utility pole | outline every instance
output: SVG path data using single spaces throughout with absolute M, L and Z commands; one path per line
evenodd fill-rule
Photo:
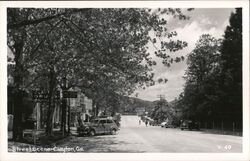
M 161 101 L 165 100 L 165 95 L 159 94 L 161 95 L 157 95 L 157 96 L 160 100 L 160 105 L 161 113 L 160 117 L 161 115 L 160 121 L 164 121 L 162 120 L 163 118 L 163 102 Z
M 160 100 L 165 100 L 165 95 L 159 94 L 161 95 L 157 95 L 158 98 L 160 98 Z
M 70 134 L 70 122 L 71 120 L 70 119 L 71 115 L 70 111 L 71 113 L 70 108 L 71 104 L 70 103 L 70 97 L 68 100 L 69 105 L 68 106 L 68 134 Z

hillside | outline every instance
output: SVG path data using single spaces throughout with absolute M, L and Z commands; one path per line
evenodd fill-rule
M 120 106 L 119 111 L 124 114 L 137 114 L 137 112 L 146 111 L 144 110 L 148 111 L 151 111 L 155 106 L 155 102 L 148 101 L 132 97 L 130 97 L 124 96 L 120 101 Z

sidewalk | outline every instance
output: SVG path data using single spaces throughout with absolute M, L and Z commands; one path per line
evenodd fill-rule
M 21 147 L 23 145 L 49 145 L 53 144 L 57 141 L 65 138 L 69 136 L 69 135 L 65 134 L 65 136 L 63 136 L 61 131 L 59 130 L 61 129 L 53 129 L 53 136 L 46 136 L 45 131 L 44 129 L 40 130 L 25 129 L 23 133 L 23 141 L 21 142 L 15 142 L 11 141 L 13 136 L 13 132 L 12 131 L 8 131 L 8 142 L 13 144 L 14 145 L 19 145 L 20 143 Z M 73 128 L 71 131 L 72 131 L 70 135 L 73 134 L 76 134 L 76 129 Z

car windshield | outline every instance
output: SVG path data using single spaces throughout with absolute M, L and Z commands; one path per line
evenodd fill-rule
M 97 119 L 90 121 L 93 123 L 97 123 L 95 124 L 99 123 L 103 124 L 104 123 L 113 123 L 113 120 L 109 119 Z
M 107 122 L 107 120 L 100 120 L 100 123 L 103 124 Z
M 113 123 L 113 121 L 111 120 L 107 120 L 107 123 Z

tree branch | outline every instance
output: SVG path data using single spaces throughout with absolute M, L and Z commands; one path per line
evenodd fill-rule
M 18 29 L 18 28 L 30 25 L 38 24 L 42 22 L 47 21 L 52 19 L 57 18 L 63 15 L 68 14 L 72 14 L 77 13 L 82 11 L 86 11 L 90 10 L 89 8 L 87 9 L 75 9 L 70 12 L 65 12 L 50 16 L 44 17 L 39 19 L 29 20 L 25 20 L 21 22 L 13 23 L 8 24 L 7 27 L 9 29 Z
M 45 41 L 49 34 L 63 21 L 61 20 L 57 22 L 47 33 L 44 37 L 39 43 L 36 47 L 30 54 L 30 58 L 33 59 L 34 59 L 34 55 L 36 54 L 34 54 Z

